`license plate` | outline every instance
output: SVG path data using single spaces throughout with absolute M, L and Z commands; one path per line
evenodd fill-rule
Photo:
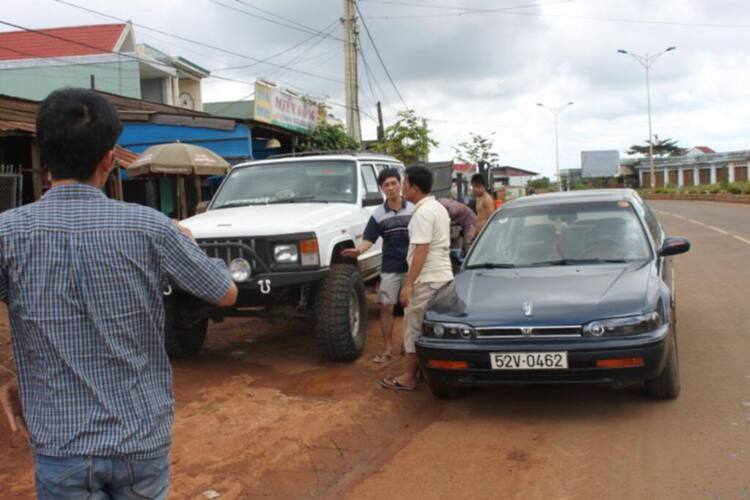
M 568 368 L 567 352 L 564 351 L 560 352 L 515 352 L 491 353 L 490 357 L 492 368 L 496 370 L 543 370 L 566 369 Z

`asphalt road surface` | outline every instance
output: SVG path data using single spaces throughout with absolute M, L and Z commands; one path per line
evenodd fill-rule
M 367 355 L 352 365 L 325 365 L 317 359 L 307 323 L 280 320 L 271 326 L 254 320 L 229 321 L 212 327 L 205 350 L 196 358 L 174 363 L 177 408 L 172 469 L 172 498 L 205 498 L 201 494 L 212 489 L 226 498 L 579 498 L 730 499 L 750 497 L 750 206 L 662 201 L 652 203 L 669 234 L 689 237 L 694 245 L 690 253 L 676 258 L 678 332 L 683 392 L 677 400 L 666 402 L 646 400 L 637 391 L 582 387 L 524 387 L 474 390 L 464 399 L 446 402 L 434 400 L 424 385 L 416 393 L 391 393 L 376 387 L 376 379 L 398 371 L 398 361 L 384 367 L 369 362 L 380 347 L 376 310 L 371 310 Z M 33 498 L 31 457 L 20 439 L 9 436 L 4 422 L 0 426 L 0 498 Z M 0 326 L 0 360 L 8 360 L 7 324 Z

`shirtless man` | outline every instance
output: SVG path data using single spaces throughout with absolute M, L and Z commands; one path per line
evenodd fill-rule
M 493 199 L 487 190 L 487 186 L 485 178 L 480 174 L 475 174 L 471 179 L 471 186 L 476 198 L 476 206 L 477 218 L 475 228 L 475 234 L 477 234 L 495 211 L 495 204 Z

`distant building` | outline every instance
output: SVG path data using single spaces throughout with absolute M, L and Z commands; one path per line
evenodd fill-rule
M 750 150 L 723 152 L 701 153 L 703 146 L 689 150 L 685 155 L 672 157 L 654 159 L 656 187 L 662 187 L 666 185 L 677 187 L 685 187 L 725 182 L 748 182 L 748 164 L 750 160 Z M 645 158 L 639 161 L 637 167 L 640 185 L 644 187 L 650 187 L 651 183 L 650 162 Z
M 133 27 L 130 23 L 121 23 L 57 28 L 30 31 L 12 31 L 0 33 L 0 94 L 35 100 L 44 99 L 51 91 L 64 86 L 91 88 L 122 96 L 201 111 L 202 107 L 201 81 L 209 75 L 208 71 L 181 57 L 171 57 L 148 45 L 137 45 Z
M 490 168 L 490 178 L 493 179 L 495 189 L 503 186 L 526 187 L 529 181 L 540 174 L 539 173 L 522 169 L 517 167 L 509 166 L 498 166 Z

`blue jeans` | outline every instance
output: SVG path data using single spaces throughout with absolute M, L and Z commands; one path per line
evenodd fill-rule
M 92 457 L 81 457 L 59 458 L 34 453 L 36 490 L 39 500 L 110 499 L 166 499 L 168 494 L 169 478 L 169 455 L 153 459 L 143 460 L 136 460 L 120 458 Z

